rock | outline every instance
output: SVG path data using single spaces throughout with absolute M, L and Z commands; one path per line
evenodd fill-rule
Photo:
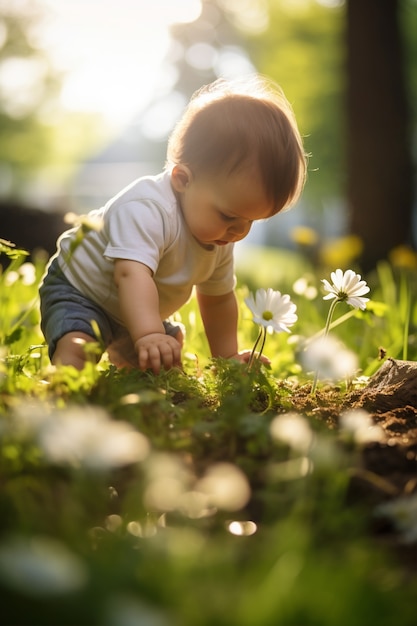
M 370 379 L 367 385 L 360 393 L 358 398 L 354 403 L 354 407 L 362 407 L 368 410 L 372 408 L 373 412 L 381 412 L 406 407 L 410 407 L 417 408 L 417 362 L 411 361 L 397 360 L 388 358 L 382 366 Z

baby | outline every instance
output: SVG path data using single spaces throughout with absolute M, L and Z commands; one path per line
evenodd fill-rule
M 41 285 L 41 325 L 53 364 L 71 365 L 81 370 L 92 354 L 85 345 L 97 341 L 116 365 L 150 369 L 155 373 L 180 365 L 183 334 L 180 327 L 168 320 L 190 297 L 194 288 L 212 357 L 236 358 L 247 363 L 250 351 L 239 352 L 237 336 L 238 319 L 233 256 L 233 245 L 247 235 L 254 221 L 268 219 L 296 202 L 302 190 L 306 174 L 306 159 L 301 138 L 291 107 L 280 89 L 262 76 L 253 76 L 248 79 L 230 82 L 220 79 L 196 92 L 169 138 L 165 170 L 158 175 L 140 178 L 121 191 L 102 208 L 88 215 L 100 221 L 102 227 L 81 234 L 80 226 L 67 231 L 59 238 L 57 253 L 52 257 Z M 102 356 L 95 351 L 93 359 Z

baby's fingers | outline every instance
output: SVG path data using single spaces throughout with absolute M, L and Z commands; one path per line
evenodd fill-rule
M 250 350 L 246 350 L 238 353 L 232 356 L 231 358 L 235 359 L 243 363 L 249 363 L 252 352 Z M 262 354 L 261 353 L 260 360 L 261 362 L 267 365 L 269 365 L 271 362 L 269 358 Z M 256 356 L 258 356 L 258 353 L 256 353 Z
M 164 344 L 160 346 L 161 358 L 161 362 L 163 367 L 167 370 L 173 367 L 181 367 L 181 346 L 175 339 L 171 339 L 169 343 Z
M 141 370 L 151 369 L 155 374 L 159 373 L 162 367 L 167 370 L 173 367 L 181 365 L 181 345 L 174 339 L 170 342 L 163 342 L 145 346 L 140 346 L 138 350 L 138 365 Z
M 152 369 L 155 373 L 159 372 L 161 364 L 159 349 L 156 345 L 152 346 L 140 346 L 137 352 L 138 362 L 138 366 L 140 370 L 144 371 L 147 369 Z

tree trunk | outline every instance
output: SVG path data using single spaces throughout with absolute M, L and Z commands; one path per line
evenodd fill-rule
M 347 115 L 348 148 L 347 165 L 348 173 L 347 190 L 350 231 L 361 237 L 364 247 L 361 263 L 362 269 L 366 271 L 374 267 L 377 261 L 386 257 L 393 247 L 400 244 L 412 244 L 413 168 L 411 153 L 411 136 L 404 76 L 403 56 L 399 24 L 399 0 L 347 0 L 347 66 L 348 82 Z

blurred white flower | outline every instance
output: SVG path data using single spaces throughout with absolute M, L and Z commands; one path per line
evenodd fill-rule
M 18 281 L 19 277 L 19 273 L 16 271 L 9 270 L 7 274 L 5 274 L 5 278 L 4 280 L 5 286 L 9 287 L 16 283 Z
M 65 214 L 64 219 L 65 222 L 75 227 L 80 227 L 86 232 L 91 230 L 100 231 L 103 227 L 104 222 L 102 217 L 98 213 L 98 211 L 92 211 L 89 213 L 80 215 L 73 212 L 69 212 Z
M 192 491 L 187 491 L 180 495 L 177 504 L 177 509 L 184 515 L 191 519 L 200 519 L 204 517 L 210 517 L 216 513 L 216 508 L 211 505 L 209 496 L 203 492 L 190 490 Z
M 0 576 L 7 585 L 18 591 L 34 596 L 61 594 L 74 592 L 85 586 L 88 576 L 86 567 L 79 557 L 72 553 L 61 543 L 53 539 L 41 536 L 29 538 L 15 536 L 8 539 L 7 543 L 0 544 Z
M 196 490 L 201 492 L 207 494 L 210 504 L 220 509 L 228 511 L 236 511 L 241 509 L 246 505 L 249 500 L 251 492 L 248 480 L 243 472 L 235 465 L 228 463 L 217 463 L 208 469 L 206 473 L 198 482 L 196 486 Z
M 353 409 L 351 410 L 345 411 L 340 414 L 339 423 L 342 433 L 351 437 L 356 443 L 361 444 L 374 441 L 382 441 L 386 438 L 383 429 L 374 422 L 370 414 L 366 411 L 362 409 Z
M 29 286 L 35 283 L 36 279 L 36 270 L 33 264 L 29 262 L 25 262 L 16 270 L 12 270 L 5 273 L 5 285 L 10 286 L 20 280 L 23 285 Z
M 317 294 L 317 289 L 314 285 L 310 285 L 306 277 L 301 277 L 294 282 L 293 287 L 293 291 L 298 295 L 302 295 L 308 300 L 312 300 L 316 298 Z
M 254 298 L 252 294 L 244 300 L 253 315 L 253 321 L 271 332 L 290 332 L 289 327 L 293 325 L 297 320 L 296 309 L 296 305 L 292 303 L 289 295 L 283 295 L 278 291 L 268 288 L 267 290 L 263 289 L 258 289 Z
M 257 527 L 256 523 L 250 520 L 245 521 L 239 520 L 234 520 L 227 523 L 226 526 L 227 530 L 232 534 L 236 536 L 251 536 L 257 532 Z
M 289 412 L 275 417 L 270 424 L 270 430 L 272 438 L 283 442 L 287 444 L 292 448 L 301 452 L 306 452 L 310 447 L 313 440 L 313 433 L 307 420 L 296 412 Z
M 413 494 L 409 496 L 403 496 L 387 502 L 380 504 L 375 510 L 376 515 L 379 515 L 389 519 L 393 522 L 396 528 L 400 533 L 405 543 L 412 543 L 417 542 L 417 494 Z
M 190 470 L 180 458 L 174 455 L 160 453 L 154 454 L 147 459 L 144 467 L 146 474 L 146 480 L 147 484 L 144 493 L 143 499 L 145 505 L 148 509 L 162 511 L 170 511 L 178 508 L 180 499 L 188 490 L 193 483 L 195 477 Z
M 45 403 L 34 401 L 27 401 L 16 404 L 13 408 L 13 418 L 8 424 L 8 431 L 15 437 L 21 440 L 30 439 L 36 437 L 40 429 L 51 416 L 50 407 Z
M 356 354 L 348 349 L 343 343 L 339 341 L 331 335 L 328 335 L 314 340 L 310 342 L 304 352 L 300 353 L 300 359 L 303 369 L 307 372 L 315 371 L 320 373 L 321 378 L 328 380 L 337 381 L 352 377 L 358 369 L 358 358 Z
M 340 269 L 335 270 L 337 271 L 331 273 L 332 285 L 325 279 L 322 280 L 325 290 L 329 292 L 323 299 L 331 299 L 335 298 L 338 301 L 345 301 L 350 305 L 356 308 L 364 310 L 369 299 L 362 296 L 370 291 L 366 281 L 362 280 L 360 275 L 349 269 L 344 272 Z
M 21 277 L 23 285 L 31 285 L 35 283 L 36 279 L 36 271 L 34 266 L 31 262 L 26 262 L 21 265 L 19 269 L 19 273 Z
M 99 408 L 87 407 L 73 407 L 52 415 L 42 425 L 38 434 L 39 445 L 50 462 L 58 464 L 80 466 L 94 470 L 105 470 L 142 461 L 148 454 L 150 446 L 146 437 L 137 431 L 129 424 L 125 422 L 112 420 L 107 413 Z
M 106 603 L 103 626 L 135 626 L 139 625 L 146 626 L 168 626 L 172 625 L 172 621 L 169 616 L 164 613 L 161 608 L 146 604 L 135 597 L 125 594 L 119 594 L 110 597 Z

